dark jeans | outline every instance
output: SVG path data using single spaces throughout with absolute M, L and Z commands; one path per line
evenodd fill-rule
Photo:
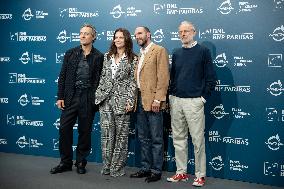
M 72 162 L 73 156 L 73 152 L 72 148 L 73 142 L 73 127 L 75 124 L 78 117 L 78 141 L 76 151 L 76 163 L 83 163 L 85 166 L 87 162 L 86 158 L 89 154 L 91 150 L 91 134 L 93 121 L 95 113 L 94 109 L 88 97 L 88 89 L 81 90 L 77 88 L 71 103 L 71 105 L 64 110 L 62 112 L 60 120 L 59 137 L 59 150 L 61 159 L 61 163 L 70 166 L 74 163 Z
M 144 111 L 141 100 L 141 95 L 139 91 L 137 102 L 137 122 L 138 136 L 141 146 L 141 161 L 142 169 L 146 171 L 150 170 L 154 173 L 161 173 L 162 169 L 163 161 L 163 119 L 162 112 L 157 113 L 150 111 Z

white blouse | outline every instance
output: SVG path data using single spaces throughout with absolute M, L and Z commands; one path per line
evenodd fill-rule
M 120 61 L 124 58 L 126 58 L 124 57 L 126 56 L 124 52 L 123 54 L 119 60 L 117 64 L 115 61 L 115 58 L 113 54 L 111 57 L 111 62 L 112 60 L 111 67 L 112 75 L 112 79 L 114 79 L 115 75 L 120 64 Z

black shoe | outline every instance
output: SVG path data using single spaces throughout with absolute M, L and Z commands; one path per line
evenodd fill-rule
M 149 182 L 147 183 L 152 182 L 153 182 L 157 181 L 161 179 L 161 173 L 151 173 L 151 175 L 146 178 L 145 181 L 145 182 Z
M 85 174 L 86 172 L 85 165 L 82 163 L 78 163 L 74 165 L 77 167 L 77 173 L 80 174 Z
M 64 172 L 68 171 L 72 171 L 72 165 L 70 166 L 62 164 L 59 164 L 59 165 L 51 169 L 50 172 L 51 174 L 55 174 Z
M 130 175 L 130 178 L 140 178 L 147 177 L 151 175 L 151 172 L 150 171 L 140 170 L 139 171 L 135 173 Z

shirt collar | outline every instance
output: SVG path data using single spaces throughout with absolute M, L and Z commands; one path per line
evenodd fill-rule
M 150 43 L 145 49 L 141 48 L 140 51 L 141 54 L 146 54 L 149 50 L 153 44 L 153 42 L 150 42 Z
M 197 41 L 195 41 L 188 46 L 182 45 L 183 48 L 190 48 L 194 47 L 197 43 Z

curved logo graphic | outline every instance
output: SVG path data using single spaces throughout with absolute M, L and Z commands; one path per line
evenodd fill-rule
M 226 113 L 224 109 L 223 104 L 219 104 L 221 105 L 215 107 L 210 113 L 213 115 L 214 115 L 215 118 L 220 119 L 224 117 L 224 116 L 229 114 L 230 113 Z
M 30 8 L 29 8 L 25 10 L 22 16 L 24 19 L 25 20 L 31 20 L 31 19 L 34 15 L 32 13 Z
M 269 86 L 271 87 L 267 88 L 267 91 L 269 91 L 271 95 L 276 96 L 277 96 L 281 95 L 284 90 L 284 87 L 283 89 L 282 84 L 280 80 L 276 81 L 278 82 L 274 82 Z
M 282 24 L 281 26 L 276 28 L 275 30 L 274 28 L 273 34 L 268 35 L 271 36 L 274 40 L 278 42 L 283 40 L 284 38 L 284 27 Z
M 30 53 L 26 52 L 25 53 L 24 52 L 19 60 L 24 64 L 25 64 L 29 63 L 30 59 L 29 54 Z
M 158 43 L 162 42 L 165 37 L 164 36 L 162 29 L 160 29 L 156 31 L 155 32 L 153 36 L 154 41 Z
M 27 94 L 23 94 L 23 96 L 22 94 L 18 101 L 18 103 L 22 106 L 26 106 L 30 101 L 29 102 Z
M 69 38 L 71 37 L 67 37 L 67 33 L 66 30 L 64 30 L 60 32 L 57 38 L 58 39 L 60 43 L 65 43 L 66 42 L 68 38 Z
M 29 145 L 29 141 L 28 143 L 25 136 L 21 136 L 23 137 L 20 137 L 16 143 L 20 148 L 23 148 L 27 146 L 25 145 Z
M 55 129 L 59 129 L 60 125 L 60 119 L 59 117 L 53 125 L 57 128 Z
M 218 171 L 222 169 L 224 165 L 224 163 L 222 161 L 222 157 L 221 156 L 217 156 L 213 158 L 212 159 L 210 163 L 209 161 L 209 165 L 211 165 L 213 169 Z
M 217 67 L 225 67 L 228 63 L 227 59 L 226 58 L 226 54 L 224 53 L 220 54 L 215 58 L 215 59 L 213 63 L 216 64 Z
M 280 142 L 280 138 L 278 134 L 274 135 L 276 136 L 272 136 L 267 140 L 268 141 L 264 143 L 267 144 L 269 149 L 273 150 L 274 151 L 279 150 L 281 145 L 282 147 L 283 145 L 284 144 Z
M 228 15 L 226 14 L 232 13 L 230 12 L 234 9 L 231 4 L 230 0 L 227 0 L 223 2 L 217 9 L 218 10 L 222 13 L 220 14 Z
M 115 6 L 112 11 L 112 12 L 109 13 L 114 16 L 112 17 L 114 18 L 120 18 L 122 14 L 126 13 L 124 12 L 123 12 L 120 4 L 116 6 Z

